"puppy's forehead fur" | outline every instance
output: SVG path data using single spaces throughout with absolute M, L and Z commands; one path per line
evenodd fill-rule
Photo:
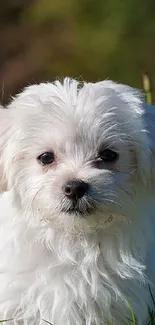
M 93 137 L 97 142 L 97 139 L 109 137 L 113 134 L 117 137 L 121 136 L 121 134 L 133 136 L 134 132 L 142 131 L 141 119 L 137 119 L 137 115 L 141 115 L 143 113 L 141 107 L 141 99 L 139 93 L 127 86 L 120 85 L 110 81 L 106 81 L 95 83 L 86 83 L 82 85 L 75 80 L 66 78 L 62 84 L 58 80 L 54 83 L 43 83 L 39 85 L 34 85 L 26 88 L 21 94 L 16 97 L 9 107 L 14 108 L 13 115 L 15 114 L 18 126 L 22 125 L 22 131 L 28 124 L 31 131 L 31 137 L 33 132 L 37 131 L 37 124 L 40 129 L 40 134 L 44 131 L 44 138 L 46 133 L 51 132 L 54 140 L 55 137 L 58 141 L 60 134 L 67 138 L 79 135 L 84 137 L 89 136 Z M 136 118 L 136 130 L 134 128 Z M 16 109 L 17 114 L 14 113 Z

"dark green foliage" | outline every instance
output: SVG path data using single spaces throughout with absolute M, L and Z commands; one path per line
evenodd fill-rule
M 152 84 L 155 85 L 155 67 L 154 63 L 155 53 L 155 4 L 154 0 L 110 0 L 106 1 L 100 0 L 68 0 L 64 1 L 60 0 L 31 0 L 27 1 L 19 0 L 3 0 L 4 3 L 0 10 L 0 95 L 4 103 L 8 101 L 9 95 L 17 92 L 25 85 L 29 83 L 38 82 L 46 80 L 52 80 L 57 77 L 70 76 L 84 79 L 92 81 L 96 81 L 107 78 L 139 88 L 143 88 L 141 75 L 144 71 L 148 72 L 152 79 Z M 155 91 L 152 96 L 155 97 Z

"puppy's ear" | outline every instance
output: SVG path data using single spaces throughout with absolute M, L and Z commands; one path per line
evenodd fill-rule
M 0 108 L 0 192 L 8 191 L 7 190 L 7 166 L 8 164 L 7 159 L 8 147 L 8 143 L 9 139 L 11 136 L 11 129 L 12 127 L 10 110 L 6 109 L 4 109 L 1 105 Z
M 143 161 L 139 161 L 141 170 L 140 171 L 142 179 L 148 184 L 150 184 L 154 185 L 155 183 L 155 106 L 146 104 L 144 104 L 142 117 L 144 126 L 144 131 L 146 136 L 145 139 L 145 143 L 143 148 L 141 148 L 143 157 Z

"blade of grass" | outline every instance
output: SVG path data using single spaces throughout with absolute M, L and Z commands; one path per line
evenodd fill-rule
M 14 319 L 9 319 L 5 320 L 0 320 L 0 323 L 7 322 L 12 320 Z
M 135 315 L 130 303 L 128 302 L 130 301 L 127 301 L 127 305 L 130 310 L 131 314 L 131 319 L 132 317 L 131 321 L 133 325 L 137 325 L 137 323 Z M 129 322 L 129 320 L 127 321 Z M 127 323 L 129 324 L 131 323 Z
M 150 79 L 148 75 L 148 73 L 144 73 L 142 76 L 143 84 L 143 88 L 146 96 L 146 100 L 147 104 L 152 104 L 152 99 L 151 84 Z
M 54 325 L 48 321 L 47 321 L 43 319 L 42 319 L 44 322 L 50 325 Z
M 149 287 L 148 285 L 149 289 L 149 293 L 150 293 L 153 304 L 153 305 L 155 309 L 155 300 L 152 293 L 150 285 Z
M 148 311 L 150 319 L 150 321 L 146 324 L 149 325 L 155 325 L 155 315 L 154 311 L 149 308 L 148 307 Z

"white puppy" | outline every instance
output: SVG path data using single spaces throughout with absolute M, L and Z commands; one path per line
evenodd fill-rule
M 14 99 L 7 109 L 0 109 L 0 182 L 2 195 L 0 201 L 0 319 L 11 319 L 7 324 L 37 325 L 45 324 L 45 320 L 55 325 L 83 325 L 126 324 L 131 315 L 129 303 L 132 307 L 140 325 L 147 320 L 148 308 L 152 303 L 148 285 L 152 286 L 152 292 L 154 293 L 153 283 L 155 282 L 155 255 L 154 251 L 155 239 L 155 134 L 154 130 L 155 118 L 153 107 L 146 107 L 140 93 L 129 87 L 109 81 L 81 85 L 75 80 L 65 79 L 63 83 L 58 82 L 30 86 Z

